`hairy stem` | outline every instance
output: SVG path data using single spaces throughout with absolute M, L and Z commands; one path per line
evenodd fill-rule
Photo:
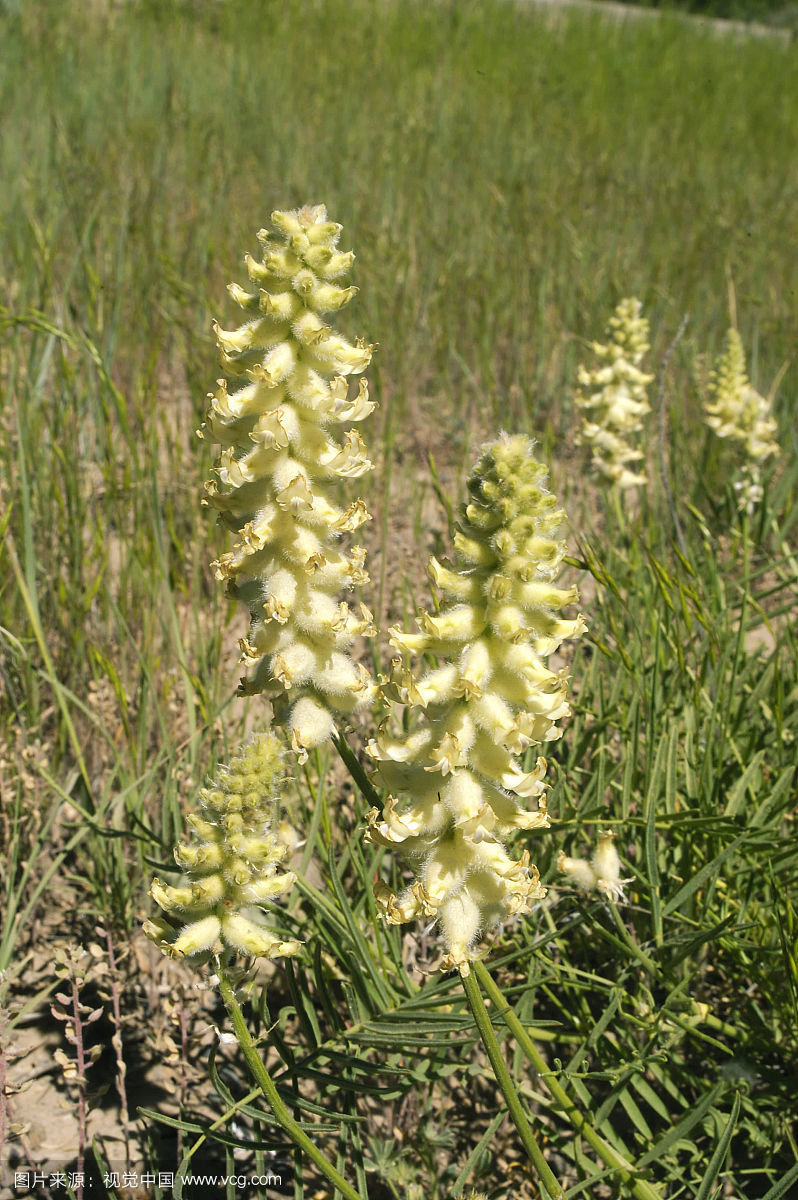
M 541 1182 L 552 1200 L 560 1200 L 565 1193 L 553 1174 L 535 1140 L 519 1095 L 504 1059 L 476 977 L 464 966 L 459 969 L 468 1001 L 482 1041 L 491 1063 L 496 1080 L 502 1093 L 525 1150 L 538 1172 Z
M 619 1179 L 629 1186 L 631 1194 L 638 1200 L 662 1200 L 660 1193 L 649 1183 L 637 1177 L 635 1167 L 603 1139 L 595 1130 L 586 1116 L 578 1110 L 574 1102 L 551 1071 L 526 1030 L 492 978 L 484 963 L 474 961 L 472 968 L 481 986 L 493 1003 L 496 1013 L 502 1017 L 531 1064 L 557 1104 L 573 1126 L 588 1142 L 605 1165 L 617 1169 Z
M 345 1200 L 365 1200 L 362 1196 L 349 1185 L 314 1144 L 291 1114 L 281 1098 L 275 1084 L 260 1057 L 235 995 L 235 990 L 223 963 L 218 970 L 220 992 L 235 1032 L 237 1040 L 253 1078 L 268 1102 L 278 1123 L 297 1148 L 310 1159 L 334 1186 Z

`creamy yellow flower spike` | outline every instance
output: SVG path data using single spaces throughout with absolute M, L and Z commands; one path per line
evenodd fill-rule
M 750 511 L 762 497 L 761 464 L 768 457 L 778 455 L 780 447 L 776 441 L 777 427 L 770 410 L 769 402 L 752 387 L 747 377 L 744 351 L 738 331 L 731 327 L 727 333 L 725 348 L 712 374 L 711 385 L 711 397 L 704 405 L 705 423 L 721 438 L 728 438 L 739 446 L 744 456 L 743 477 L 735 484 L 741 507 Z
M 583 422 L 577 441 L 591 448 L 595 471 L 607 481 L 622 489 L 646 483 L 645 473 L 632 467 L 644 457 L 642 451 L 629 440 L 642 431 L 644 418 L 650 410 L 646 391 L 654 376 L 641 371 L 641 363 L 648 350 L 648 321 L 641 316 L 641 303 L 633 297 L 621 301 L 607 324 L 607 344 L 593 343 L 592 349 L 603 363 L 591 371 L 582 366 L 578 368 L 579 389 L 574 400 L 583 413 Z
M 199 792 L 200 814 L 192 813 L 187 819 L 195 835 L 193 843 L 176 847 L 175 860 L 187 878 L 181 886 L 169 886 L 155 878 L 150 893 L 166 914 L 179 922 L 178 926 L 162 918 L 145 922 L 144 932 L 170 957 L 206 956 L 226 949 L 267 957 L 295 955 L 301 943 L 282 940 L 265 925 L 260 907 L 289 890 L 297 877 L 279 868 L 288 851 L 273 831 L 277 815 L 277 795 L 283 772 L 283 752 L 279 741 L 271 732 L 257 735 L 228 766 L 219 766 L 214 782 Z
M 232 549 L 213 564 L 216 574 L 251 611 L 251 628 L 241 647 L 248 671 L 240 687 L 246 694 L 265 692 L 274 702 L 276 720 L 287 724 L 299 761 L 331 735 L 336 714 L 346 714 L 372 701 L 377 685 L 348 652 L 355 636 L 373 634 L 372 615 L 363 604 L 353 611 L 341 594 L 367 582 L 364 550 L 356 545 L 347 553 L 339 541 L 370 518 L 362 498 L 340 506 L 333 490 L 340 480 L 353 480 L 372 468 L 359 432 L 349 424 L 364 420 L 374 409 L 365 380 L 352 395 L 346 378 L 366 370 L 374 347 L 342 338 L 323 318 L 347 304 L 357 289 L 337 282 L 351 267 L 355 255 L 337 249 L 341 226 L 328 220 L 324 205 L 272 213 L 273 232 L 261 231 L 262 261 L 245 256 L 252 289 L 231 285 L 230 294 L 248 316 L 247 323 L 232 331 L 215 328 L 223 369 L 243 384 L 233 392 L 220 380 L 202 434 L 221 444 L 213 482 L 206 485 L 206 501 L 238 537 Z
M 550 670 L 544 660 L 567 638 L 577 637 L 585 630 L 584 618 L 563 619 L 556 614 L 577 599 L 576 588 L 562 589 L 553 585 L 566 547 L 556 534 L 565 517 L 546 485 L 546 470 L 532 455 L 533 444 L 526 436 L 505 436 L 485 446 L 468 484 L 470 495 L 455 537 L 456 562 L 453 568 L 432 559 L 428 570 L 440 599 L 439 611 L 420 613 L 415 635 L 393 627 L 390 641 L 402 654 L 384 687 L 388 699 L 420 710 L 418 726 L 411 734 L 395 738 L 384 727 L 368 749 L 378 764 L 378 781 L 404 799 L 388 798 L 381 814 L 375 808 L 368 814 L 368 839 L 401 850 L 417 867 L 417 880 L 399 897 L 380 884 L 376 893 L 387 919 L 396 924 L 431 915 L 437 919 L 448 949 L 443 966 L 465 969 L 480 937 L 545 894 L 527 851 L 514 860 L 503 844 L 513 831 L 546 827 L 545 760 L 539 756 L 532 771 L 525 771 L 520 760 L 527 748 L 560 737 L 559 720 L 568 715 L 566 670 Z M 437 658 L 438 665 L 419 678 L 410 670 L 407 658 L 426 653 Z

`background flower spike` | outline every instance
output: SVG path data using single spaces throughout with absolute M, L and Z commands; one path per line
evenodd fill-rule
M 592 449 L 592 467 L 601 478 L 622 489 L 646 483 L 645 469 L 639 469 L 644 452 L 631 440 L 643 430 L 643 420 L 650 410 L 646 391 L 654 377 L 641 370 L 642 361 L 648 350 L 649 322 L 642 317 L 640 300 L 628 298 L 620 302 L 608 323 L 605 343 L 593 343 L 592 349 L 601 362 L 592 371 L 581 365 L 578 369 L 579 388 L 575 395 L 575 402 L 582 411 L 583 419 L 578 441 Z
M 740 507 L 750 513 L 762 497 L 761 470 L 764 459 L 779 455 L 780 448 L 776 439 L 778 426 L 772 415 L 769 401 L 750 384 L 747 374 L 743 345 L 737 329 L 733 327 L 728 330 L 723 352 L 716 364 L 711 377 L 711 393 L 704 405 L 704 419 L 707 426 L 721 439 L 727 439 L 739 449 L 743 459 L 742 477 L 734 483 Z

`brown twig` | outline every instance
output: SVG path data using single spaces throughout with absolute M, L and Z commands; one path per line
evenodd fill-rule
M 110 928 L 105 928 L 105 936 L 109 970 L 110 994 L 112 1013 L 111 1019 L 114 1026 L 114 1033 L 111 1039 L 116 1061 L 117 1085 L 122 1129 L 125 1151 L 125 1171 L 130 1174 L 130 1147 L 129 1114 L 126 1089 L 126 1065 L 123 1052 L 122 1024 L 119 971 Z

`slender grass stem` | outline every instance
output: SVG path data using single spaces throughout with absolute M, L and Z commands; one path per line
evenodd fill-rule
M 613 513 L 614 515 L 619 536 L 619 544 L 625 544 L 626 528 L 626 517 L 620 493 L 620 489 L 612 486 L 609 490 Z
M 603 1139 L 592 1126 L 587 1116 L 580 1112 L 566 1091 L 554 1076 L 526 1030 L 503 995 L 483 963 L 476 962 L 472 964 L 474 974 L 494 1006 L 495 1010 L 504 1020 L 528 1059 L 554 1099 L 575 1129 L 585 1138 L 606 1166 L 617 1169 L 619 1178 L 624 1183 L 629 1185 L 631 1193 L 637 1200 L 662 1200 L 659 1191 L 646 1181 L 636 1177 L 635 1167 Z
M 668 420 L 666 386 L 667 373 L 671 358 L 688 325 L 689 314 L 685 313 L 673 338 L 662 358 L 657 380 L 657 439 L 660 480 L 679 546 L 682 555 L 687 556 L 687 547 L 671 486 L 669 465 L 666 457 L 667 427 Z
M 220 964 L 218 972 L 220 992 L 235 1032 L 237 1040 L 253 1078 L 260 1088 L 280 1126 L 298 1149 L 310 1159 L 334 1186 L 345 1200 L 364 1200 L 363 1196 L 351 1187 L 314 1144 L 288 1110 L 280 1096 L 276 1086 L 260 1057 L 235 995 L 235 990 L 224 964 Z
M 461 968 L 460 973 L 466 995 L 482 1041 L 492 1066 L 496 1080 L 502 1093 L 525 1150 L 538 1172 L 541 1182 L 552 1199 L 559 1200 L 564 1194 L 563 1189 L 551 1171 L 534 1137 L 516 1087 L 504 1059 L 476 977 L 466 968 Z

